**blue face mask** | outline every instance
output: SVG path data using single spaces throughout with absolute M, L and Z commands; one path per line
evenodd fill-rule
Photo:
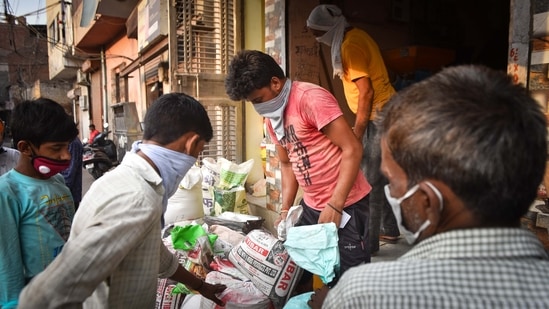
M 388 201 L 391 206 L 397 222 L 400 231 L 403 235 L 409 244 L 415 243 L 420 234 L 431 224 L 430 220 L 426 220 L 419 228 L 415 233 L 410 231 L 404 226 L 401 211 L 401 203 L 405 200 L 412 196 L 419 188 L 419 184 L 417 184 L 409 189 L 403 196 L 399 198 L 395 198 L 391 196 L 390 192 L 389 185 L 385 185 L 384 189 L 386 197 Z M 439 200 L 440 206 L 440 210 L 444 209 L 443 208 L 443 200 L 442 195 L 438 189 L 434 185 L 427 181 L 425 182 L 433 191 Z
M 180 183 L 186 174 L 196 162 L 196 158 L 192 156 L 168 149 L 164 147 L 152 144 L 145 144 L 141 143 L 138 146 L 141 151 L 151 159 L 158 169 L 163 180 L 163 184 L 165 191 L 163 199 L 164 212 L 167 205 L 168 198 L 172 196 L 176 191 Z

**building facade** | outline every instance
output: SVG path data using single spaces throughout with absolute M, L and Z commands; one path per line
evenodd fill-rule
M 70 112 L 69 102 L 64 97 L 69 85 L 62 81 L 51 81 L 49 77 L 47 31 L 45 25 L 28 25 L 25 18 L 7 15 L 5 22 L 0 23 L 0 118 L 9 123 L 10 112 L 16 104 L 24 100 L 45 96 L 57 100 L 64 105 L 68 112 Z
M 308 14 L 316 5 L 329 2 L 340 6 L 352 25 L 366 30 L 378 43 L 394 81 L 403 87 L 435 72 L 444 66 L 466 63 L 479 63 L 504 71 L 523 65 L 530 69 L 528 62 L 510 65 L 514 58 L 509 56 L 517 42 L 510 42 L 511 35 L 522 26 L 514 16 L 518 12 L 530 11 L 530 7 L 524 9 L 524 2 L 534 6 L 536 14 L 549 11 L 546 0 L 525 1 L 511 0 L 464 1 L 452 0 L 347 0 L 329 1 L 311 0 L 298 1 L 274 0 L 73 0 L 71 4 L 60 1 L 59 10 L 48 14 L 48 39 L 65 47 L 50 48 L 50 77 L 73 81 L 67 93 L 79 121 L 81 132 L 87 132 L 87 124 L 94 123 L 97 127 L 108 124 L 121 155 L 134 140 L 140 138 L 142 118 L 156 97 L 169 92 L 185 92 L 197 98 L 207 109 L 214 127 L 214 138 L 201 155 L 215 158 L 222 157 L 237 162 L 254 159 L 255 164 L 248 179 L 251 184 L 264 177 L 259 149 L 263 139 L 263 121 L 248 103 L 230 101 L 225 94 L 223 80 L 230 58 L 240 49 L 256 49 L 265 51 L 275 58 L 291 79 L 317 83 L 334 93 L 347 119 L 352 122 L 353 115 L 346 107 L 341 83 L 332 77 L 328 47 L 319 45 L 305 26 Z M 537 64 L 536 70 L 547 72 L 547 64 Z M 523 49 L 529 43 L 518 42 Z M 55 0 L 48 0 L 48 4 L 56 4 Z

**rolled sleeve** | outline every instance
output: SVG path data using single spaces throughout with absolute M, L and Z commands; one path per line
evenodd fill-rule
M 160 247 L 160 261 L 159 278 L 167 278 L 172 276 L 176 271 L 179 265 L 179 261 L 177 257 L 174 253 L 170 252 L 166 246 L 162 244 Z

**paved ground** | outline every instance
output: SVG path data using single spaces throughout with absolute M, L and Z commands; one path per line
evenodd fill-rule
M 380 249 L 377 253 L 373 255 L 371 259 L 372 263 L 382 261 L 387 261 L 396 259 L 408 251 L 411 247 L 402 236 L 396 244 L 384 243 L 386 242 L 380 242 Z
M 89 174 L 87 170 L 83 169 L 82 175 L 83 180 L 82 181 L 82 195 L 84 195 L 86 193 L 93 182 L 94 181 L 93 177 Z

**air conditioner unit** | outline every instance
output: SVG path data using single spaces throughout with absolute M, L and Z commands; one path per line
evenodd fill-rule
M 88 96 L 86 95 L 81 95 L 80 94 L 78 103 L 79 105 L 81 110 L 83 111 L 87 111 L 89 107 Z
M 83 72 L 80 70 L 78 70 L 76 80 L 77 84 L 82 85 L 89 86 L 90 84 L 88 76 L 88 73 Z

